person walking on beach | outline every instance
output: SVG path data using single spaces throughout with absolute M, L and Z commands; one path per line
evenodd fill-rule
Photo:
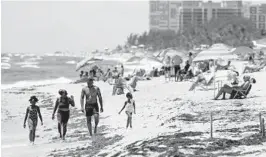
M 171 57 L 170 56 L 166 56 L 166 58 L 164 64 L 165 79 L 166 82 L 168 77 L 169 82 L 171 78 L 171 63 L 170 63 L 171 61 Z
M 36 129 L 38 121 L 38 114 L 41 121 L 41 125 L 43 125 L 42 115 L 41 114 L 39 106 L 38 106 L 35 104 L 39 101 L 38 100 L 36 96 L 31 96 L 29 100 L 31 104 L 31 105 L 27 107 L 26 112 L 25 118 L 24 120 L 24 124 L 23 126 L 25 129 L 26 125 L 26 121 L 28 118 L 28 126 L 30 131 L 29 133 L 29 137 L 30 143 L 34 144 L 35 138 Z
M 124 67 L 125 66 L 121 65 L 121 72 L 120 73 L 122 78 L 124 75 Z
M 174 66 L 174 70 L 175 74 L 174 72 L 175 78 L 175 82 L 177 82 L 179 80 L 181 68 L 180 65 L 183 61 L 181 57 L 177 56 L 174 56 L 172 59 L 172 63 Z
M 74 107 L 75 105 L 74 98 L 71 94 L 71 97 L 66 96 L 68 95 L 68 94 L 66 90 L 62 89 L 60 89 L 58 93 L 59 93 L 60 97 L 56 99 L 54 110 L 52 116 L 53 121 L 55 117 L 55 112 L 57 111 L 58 129 L 59 135 L 60 133 L 60 139 L 61 137 L 64 141 L 65 140 L 65 136 L 67 131 L 67 124 L 70 116 L 70 112 L 69 109 L 70 105 Z
M 189 65 L 192 66 L 193 59 L 193 55 L 192 52 L 189 52 L 189 56 L 188 61 Z
M 103 112 L 103 103 L 101 93 L 99 87 L 93 85 L 93 78 L 89 78 L 87 82 L 87 86 L 82 89 L 81 93 L 81 97 L 80 101 L 81 105 L 81 110 L 84 114 L 84 97 L 86 97 L 85 102 L 85 109 L 87 120 L 87 124 L 90 135 L 91 137 L 92 135 L 92 130 L 91 117 L 94 116 L 95 121 L 95 125 L 94 134 L 98 133 L 97 132 L 97 128 L 99 121 L 99 110 L 97 98 L 98 97 L 100 104 L 101 108 L 100 109 L 101 112 Z
M 135 100 L 134 102 L 133 97 L 131 93 L 127 93 L 126 95 L 127 99 L 127 101 L 125 102 L 123 107 L 119 113 L 120 114 L 125 108 L 125 111 L 128 117 L 127 122 L 126 128 L 128 128 L 130 126 L 131 129 L 132 127 L 132 117 L 133 111 L 135 115 L 136 113 Z

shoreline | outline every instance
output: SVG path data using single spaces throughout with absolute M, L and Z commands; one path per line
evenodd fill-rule
M 32 87 L 28 90 L 23 89 L 13 89 L 5 90 L 4 94 L 12 96 L 16 94 L 20 101 L 27 101 L 28 95 L 35 94 L 41 97 L 39 104 L 44 120 L 44 126 L 38 126 L 36 144 L 36 146 L 27 146 L 27 134 L 28 130 L 24 129 L 19 136 L 24 136 L 20 140 L 25 142 L 25 146 L 14 147 L 22 152 L 19 153 L 30 156 L 39 153 L 39 147 L 45 147 L 43 156 L 72 156 L 78 153 L 88 156 L 115 156 L 142 155 L 155 156 L 176 155 L 185 156 L 189 155 L 200 156 L 206 154 L 217 156 L 223 156 L 222 151 L 226 150 L 227 155 L 232 155 L 247 156 L 251 154 L 259 154 L 266 155 L 266 141 L 257 137 L 258 129 L 258 112 L 261 111 L 266 117 L 266 109 L 265 104 L 266 91 L 262 88 L 263 80 L 266 76 L 264 72 L 251 74 L 257 78 L 258 84 L 255 85 L 247 99 L 235 100 L 219 100 L 217 101 L 211 100 L 213 96 L 213 91 L 206 91 L 196 90 L 196 92 L 187 92 L 191 82 L 171 82 L 165 83 L 163 77 L 159 78 L 155 78 L 150 81 L 140 81 L 138 85 L 139 91 L 132 93 L 136 101 L 137 110 L 137 114 L 133 116 L 133 129 L 125 129 L 126 116 L 124 114 L 118 115 L 118 112 L 121 108 L 125 99 L 125 95 L 115 96 L 111 96 L 112 87 L 104 82 L 95 82 L 101 89 L 104 101 L 104 113 L 100 114 L 99 135 L 94 138 L 93 141 L 88 138 L 88 131 L 86 125 L 85 116 L 79 111 L 80 107 L 79 100 L 81 89 L 86 84 L 60 84 Z M 76 108 L 71 108 L 71 116 L 68 127 L 68 132 L 66 136 L 66 142 L 59 142 L 58 137 L 56 122 L 51 120 L 54 99 L 58 96 L 57 91 L 62 88 L 66 89 L 70 95 L 74 95 L 76 103 Z M 209 114 L 211 110 L 214 114 L 214 141 L 208 141 L 209 137 Z M 15 103 L 19 116 L 10 118 L 13 120 L 19 120 L 17 124 L 21 126 L 26 106 L 19 106 Z M 15 148 L 2 148 L 3 155 Z M 2 105 L 2 114 L 5 107 Z M 2 131 L 2 137 L 6 134 Z M 36 151 L 30 148 L 36 147 Z M 244 151 L 239 149 L 244 147 Z M 8 112 L 9 107 L 5 108 Z M 251 140 L 250 144 L 246 142 Z M 238 151 L 238 154 L 233 152 Z M 205 150 L 201 149 L 209 148 Z

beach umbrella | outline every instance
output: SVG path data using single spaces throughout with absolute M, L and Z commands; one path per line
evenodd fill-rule
M 130 58 L 125 62 L 138 62 L 144 57 L 136 56 L 134 56 Z
M 187 59 L 187 57 L 184 52 L 177 51 L 175 50 L 170 50 L 166 52 L 165 51 L 163 55 L 164 55 L 163 61 L 164 60 L 168 57 L 166 56 L 169 56 L 175 65 L 180 65 L 182 63 L 184 59 Z
M 241 46 L 239 47 L 238 47 L 232 50 L 232 53 L 235 54 L 236 54 L 242 58 L 243 58 L 247 55 L 251 54 L 255 54 L 254 53 L 253 49 L 250 48 L 245 46 Z
M 258 39 L 260 40 L 253 41 L 254 45 L 260 47 L 266 47 L 266 38 L 261 38 L 263 39 Z
M 135 45 L 131 46 L 132 49 L 137 49 L 137 46 L 133 46 Z
M 220 49 L 224 50 L 228 50 L 232 49 L 232 47 L 222 43 L 215 43 L 217 44 L 213 44 L 209 49 L 210 50 L 217 50 L 215 49 L 222 50 Z
M 93 57 L 88 57 L 86 58 L 81 61 L 77 63 L 76 67 L 76 71 L 77 71 L 86 66 L 89 65 L 96 63 L 98 61 L 102 61 L 102 59 L 94 58 L 95 57 L 91 58 Z
M 89 70 L 93 69 L 97 68 L 95 69 L 99 68 L 104 71 L 108 69 L 109 68 L 116 66 L 118 64 L 122 64 L 119 61 L 115 60 L 105 60 L 101 59 L 103 60 L 92 60 L 88 61 L 85 65 L 78 69 L 76 69 L 76 71 L 81 70 L 89 71 Z
M 135 67 L 138 69 L 144 69 L 148 71 L 152 70 L 154 68 L 159 68 L 163 66 L 163 64 L 160 60 L 155 57 L 146 57 L 142 58 L 139 62 L 139 64 Z
M 209 49 L 207 50 L 201 51 L 193 60 L 193 62 L 201 61 L 212 60 L 222 59 L 224 60 L 237 59 L 238 57 L 237 55 L 232 53 L 231 51 L 222 49 L 218 49 L 212 50 L 213 49 Z

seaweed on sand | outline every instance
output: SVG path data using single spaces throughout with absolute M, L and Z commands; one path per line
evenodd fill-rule
M 144 141 L 137 141 L 127 146 L 126 149 L 128 153 L 124 156 L 139 155 L 144 156 L 148 156 L 153 152 L 160 153 L 162 157 L 163 156 L 183 156 L 185 155 L 176 149 L 180 146 L 188 145 L 186 146 L 193 145 L 199 142 L 199 140 L 198 139 L 192 140 L 184 137 L 198 136 L 202 135 L 202 132 L 184 132 L 182 133 L 176 133 L 172 135 L 167 135 L 159 136 L 150 140 Z M 121 152 L 116 153 L 120 155 Z
M 197 113 L 197 115 L 187 114 L 189 113 L 183 113 L 185 114 L 178 115 L 167 120 L 163 123 L 161 123 L 161 126 L 165 125 L 165 124 L 173 122 L 179 120 L 187 122 L 195 122 L 193 123 L 197 122 L 199 123 L 203 122 L 205 123 L 209 121 L 208 117 L 205 117 L 207 116 L 201 113 Z
M 264 142 L 266 142 L 266 138 L 262 138 L 261 135 L 257 134 L 253 134 L 255 135 L 248 136 L 242 139 L 237 140 L 227 139 L 218 139 L 211 143 L 206 148 L 207 151 L 212 151 L 228 149 L 235 146 L 246 145 L 246 146 L 253 145 L 259 145 L 263 143 Z
M 177 157 L 186 156 L 196 157 L 209 156 L 220 156 L 224 155 L 237 156 L 244 153 L 240 151 L 236 152 L 232 150 L 232 151 L 229 150 L 233 147 L 237 147 L 243 145 L 249 146 L 250 145 L 259 145 L 266 141 L 266 138 L 262 138 L 260 135 L 256 134 L 249 136 L 239 140 L 225 139 L 214 139 L 210 141 L 207 139 L 201 139 L 202 132 L 185 132 L 181 133 L 177 133 L 170 135 L 159 136 L 155 138 L 149 140 L 143 141 L 137 141 L 131 144 L 126 147 L 126 152 L 123 153 L 123 156 L 132 156 L 136 155 L 147 156 L 152 156 L 152 154 L 160 154 L 161 157 L 168 156 L 179 156 Z M 119 155 L 122 154 L 122 151 L 116 153 Z M 256 152 L 247 152 L 251 154 Z M 186 138 L 188 137 L 195 137 L 193 138 Z M 222 151 L 220 153 L 215 151 Z M 224 152 L 225 149 L 228 152 Z
M 97 138 L 93 143 L 92 141 L 92 145 L 79 147 L 73 149 L 69 148 L 61 150 L 54 150 L 51 154 L 50 152 L 49 156 L 55 156 L 59 157 L 68 156 L 73 156 L 77 157 L 82 156 L 94 156 L 107 146 L 112 144 L 122 139 L 122 137 L 117 135 L 116 136 L 108 138 L 106 138 L 103 136 L 97 136 Z M 104 156 L 100 154 L 96 156 Z

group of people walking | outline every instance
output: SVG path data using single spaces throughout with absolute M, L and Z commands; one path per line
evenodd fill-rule
M 87 82 L 87 86 L 83 87 L 81 91 L 80 103 L 81 105 L 81 112 L 86 114 L 87 122 L 87 126 L 89 131 L 89 135 L 92 136 L 92 127 L 91 120 L 93 116 L 94 118 L 95 125 L 94 130 L 94 134 L 97 134 L 97 129 L 99 121 L 99 113 L 104 111 L 103 106 L 103 100 L 100 88 L 94 85 L 94 78 L 88 78 Z M 56 99 L 54 109 L 52 115 L 52 119 L 55 120 L 55 113 L 57 118 L 58 124 L 57 123 L 59 136 L 64 141 L 67 131 L 67 124 L 70 117 L 70 106 L 75 107 L 75 101 L 72 95 L 69 98 L 67 90 L 61 89 L 60 88 L 59 93 L 60 97 Z M 41 121 L 41 125 L 43 125 L 43 121 L 40 109 L 40 107 L 36 105 L 39 99 L 35 96 L 31 96 L 29 100 L 31 105 L 26 109 L 26 113 L 23 126 L 25 129 L 26 125 L 26 121 L 28 121 L 28 126 L 30 131 L 29 134 L 29 141 L 34 145 L 36 128 L 38 123 L 38 115 Z M 124 108 L 126 110 L 126 114 L 128 117 L 126 128 L 127 127 L 128 129 L 129 125 L 132 129 L 132 113 L 136 113 L 135 102 L 131 93 L 126 93 L 127 100 L 122 109 L 119 113 L 120 114 Z M 99 99 L 99 104 L 97 103 Z M 100 108 L 98 107 L 100 103 Z

